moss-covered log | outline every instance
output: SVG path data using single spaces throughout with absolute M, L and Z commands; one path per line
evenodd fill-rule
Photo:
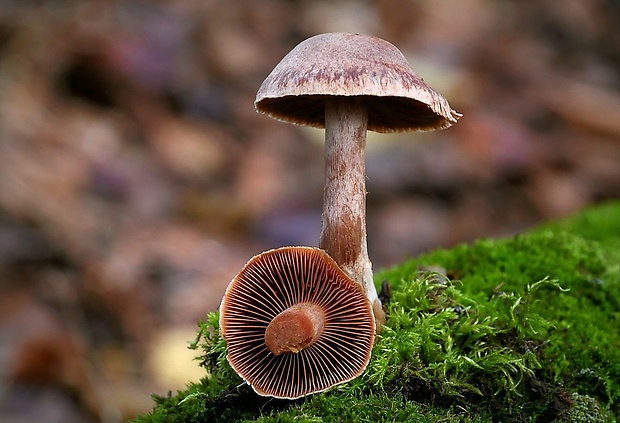
M 376 284 L 387 282 L 392 288 L 386 303 L 388 320 L 374 348 L 371 363 L 361 377 L 327 392 L 292 401 L 274 400 L 256 395 L 230 368 L 225 359 L 225 345 L 218 333 L 216 312 L 199 324 L 198 337 L 192 345 L 199 355 L 198 363 L 205 368 L 205 378 L 177 394 L 154 398 L 155 406 L 150 414 L 137 418 L 135 422 L 344 422 L 412 421 L 423 422 L 556 421 L 613 422 L 620 409 L 620 203 L 613 202 L 587 210 L 567 220 L 551 224 L 509 239 L 486 240 L 424 255 L 377 274 Z

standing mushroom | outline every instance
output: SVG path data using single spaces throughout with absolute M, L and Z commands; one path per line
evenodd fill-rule
M 365 147 L 367 130 L 386 132 L 441 129 L 453 125 L 461 115 L 450 108 L 447 100 L 427 85 L 410 67 L 402 53 L 387 41 L 366 35 L 339 33 L 328 33 L 311 37 L 298 45 L 284 57 L 263 82 L 257 94 L 255 104 L 257 110 L 277 119 L 303 125 L 325 128 L 326 171 L 320 245 L 354 281 L 362 286 L 372 306 L 378 329 L 386 319 L 373 282 L 371 263 L 367 252 L 366 229 Z
M 291 399 L 322 391 L 355 378 L 363 372 L 369 362 L 375 335 L 375 324 L 370 304 L 361 287 L 350 279 L 322 249 L 308 247 L 285 247 L 262 253 L 252 258 L 229 284 L 220 307 L 220 330 L 227 343 L 228 352 L 227 359 L 235 371 L 260 395 Z

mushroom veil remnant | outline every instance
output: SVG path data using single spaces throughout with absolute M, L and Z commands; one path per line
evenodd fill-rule
M 259 254 L 250 260 L 228 286 L 220 307 L 220 330 L 227 343 L 229 364 L 260 395 L 291 399 L 322 391 L 355 378 L 363 372 L 369 362 L 375 335 L 375 326 L 371 307 L 361 286 L 352 281 L 322 249 L 308 247 L 284 247 Z
M 372 306 L 378 328 L 386 319 L 373 281 L 372 268 L 367 251 L 366 230 L 365 146 L 367 130 L 379 132 L 392 132 L 443 129 L 455 124 L 461 115 L 452 109 L 445 98 L 428 86 L 410 67 L 402 53 L 389 42 L 371 36 L 342 33 L 328 33 L 311 37 L 298 45 L 284 57 L 263 82 L 256 96 L 255 106 L 258 111 L 280 120 L 302 125 L 325 128 L 325 149 L 326 161 L 324 199 L 320 245 L 352 279 L 362 287 Z

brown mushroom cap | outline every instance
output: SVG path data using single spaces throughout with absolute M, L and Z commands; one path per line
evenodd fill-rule
M 361 287 L 352 281 L 322 249 L 308 247 L 285 247 L 262 253 L 252 258 L 229 284 L 220 307 L 220 330 L 227 343 L 228 351 L 227 359 L 235 371 L 260 395 L 291 399 L 322 391 L 355 378 L 363 372 L 369 362 L 375 334 L 374 320 L 370 304 Z M 265 340 L 265 332 L 273 319 L 298 304 L 309 304 L 320 307 L 324 315 L 324 323 L 317 339 L 297 351 L 272 353 Z
M 405 57 L 394 45 L 382 39 L 365 35 L 341 33 L 326 33 L 306 39 L 289 52 L 273 70 L 260 87 L 255 102 L 256 110 L 277 119 L 293 123 L 321 128 L 325 127 L 325 97 L 330 96 L 358 96 L 364 99 L 368 110 L 368 130 L 379 132 L 394 132 L 416 130 L 431 130 L 445 128 L 455 123 L 461 115 L 450 107 L 446 99 L 427 85 L 410 67 Z

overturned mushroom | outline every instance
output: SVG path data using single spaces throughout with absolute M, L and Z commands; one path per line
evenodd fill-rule
M 367 129 L 378 132 L 392 132 L 446 128 L 455 123 L 461 115 L 450 108 L 447 100 L 431 88 L 411 69 L 402 53 L 389 42 L 366 35 L 340 33 L 329 33 L 315 36 L 303 41 L 284 57 L 265 80 L 258 91 L 255 103 L 256 109 L 277 119 L 303 125 L 325 128 L 326 176 L 320 245 L 354 281 L 361 285 L 372 305 L 378 327 L 386 320 L 373 281 L 371 264 L 367 252 L 366 229 L 365 146 Z
M 350 380 L 361 374 L 369 362 L 374 341 L 375 327 L 371 307 L 361 287 L 350 279 L 322 249 L 308 247 L 284 247 L 259 254 L 250 260 L 228 286 L 220 307 L 220 330 L 227 343 L 229 364 L 258 394 L 280 398 L 293 399 L 309 394 L 323 391 L 333 386 Z

